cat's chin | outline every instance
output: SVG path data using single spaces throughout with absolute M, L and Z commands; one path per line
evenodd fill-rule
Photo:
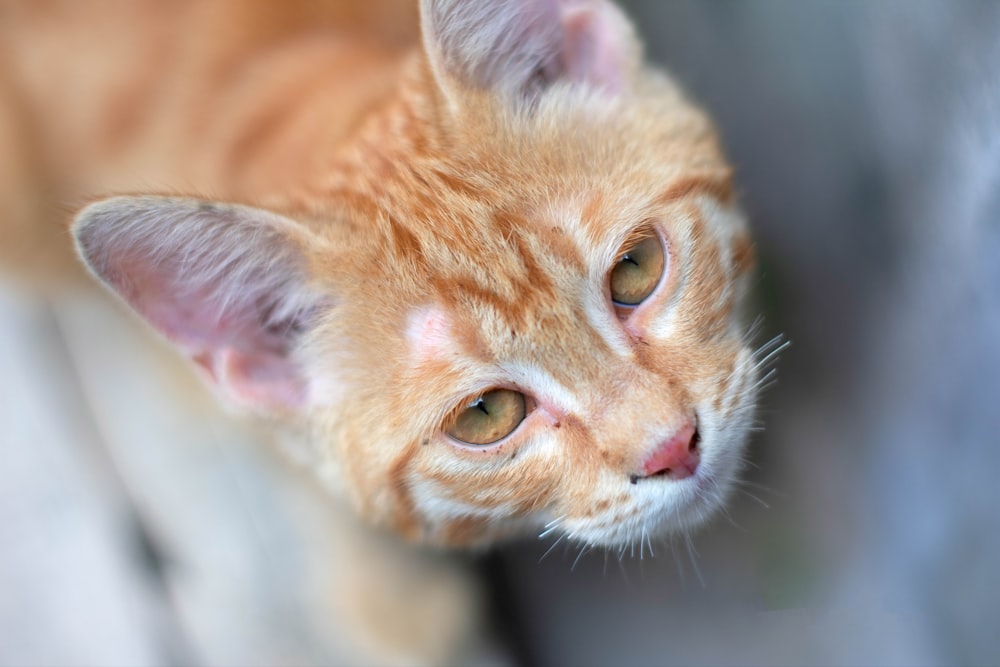
M 708 521 L 725 503 L 729 495 L 730 483 L 721 484 L 708 475 L 699 475 L 680 482 L 650 480 L 659 483 L 671 483 L 682 488 L 676 488 L 660 502 L 652 505 L 646 513 L 644 522 L 647 530 L 653 538 L 660 537 L 668 537 L 675 534 L 690 532 Z
M 670 536 L 687 534 L 703 525 L 717 514 L 727 501 L 737 483 L 745 433 L 742 437 L 737 433 L 719 433 L 715 428 L 706 428 L 705 458 L 694 474 L 683 479 L 672 479 L 666 476 L 650 476 L 629 485 L 627 493 L 631 502 L 599 517 L 588 517 L 577 520 L 568 519 L 560 523 L 561 530 L 574 541 L 616 550 L 637 548 L 644 543 L 651 550 L 658 541 L 669 540 Z M 620 494 L 623 488 L 609 489 L 610 493 Z
M 653 504 L 649 514 L 654 526 L 649 529 L 653 536 L 668 537 L 675 534 L 687 533 L 699 527 L 714 517 L 727 502 L 735 485 L 739 470 L 739 466 L 735 459 L 730 458 L 722 461 L 716 461 L 714 466 L 704 466 L 696 475 L 676 483 L 669 480 L 649 480 L 664 483 L 671 483 L 675 485 L 658 502 Z
M 668 479 L 652 478 L 640 482 L 638 505 L 624 517 L 616 516 L 597 521 L 587 520 L 562 522 L 562 531 L 573 540 L 591 546 L 620 550 L 647 544 L 651 550 L 656 542 L 680 534 L 687 534 L 712 518 L 725 503 L 733 485 L 733 477 L 723 478 L 706 472 L 678 481 Z

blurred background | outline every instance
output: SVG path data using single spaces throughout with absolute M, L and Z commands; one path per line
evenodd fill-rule
M 7 432 L 0 444 L 0 664 L 385 664 L 423 655 L 435 662 L 541 665 L 766 664 L 994 665 L 1000 662 L 1000 487 L 994 478 L 1000 468 L 1000 2 L 887 0 L 878 3 L 760 0 L 750 3 L 625 1 L 654 61 L 665 64 L 718 121 L 755 231 L 761 263 L 758 292 L 766 337 L 782 331 L 792 343 L 762 409 L 768 429 L 752 442 L 752 466 L 728 513 L 693 536 L 638 558 L 525 541 L 471 561 L 445 561 L 433 554 L 410 554 L 319 502 L 294 467 L 248 443 L 261 437 L 217 414 L 173 360 L 102 299 L 89 293 L 41 300 L 9 287 L 0 292 L 0 416 Z M 490 610 L 495 640 L 481 638 L 480 603 Z M 404 597 L 414 603 L 400 619 L 387 609 Z M 411 628 L 368 639 L 372 627 Z

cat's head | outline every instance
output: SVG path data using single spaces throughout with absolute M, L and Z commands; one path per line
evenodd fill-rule
M 83 209 L 74 228 L 82 256 L 98 276 L 195 361 L 229 398 L 306 424 L 328 475 L 335 476 L 364 516 L 416 539 L 456 545 L 479 544 L 528 531 L 561 533 L 586 543 L 617 546 L 696 525 L 721 505 L 735 480 L 753 418 L 759 374 L 741 311 L 754 254 L 712 127 L 667 77 L 642 67 L 631 27 L 613 5 L 581 0 L 473 2 L 430 0 L 422 4 L 424 48 L 404 77 L 399 98 L 372 118 L 315 187 L 295 193 L 283 213 L 187 198 L 116 197 Z

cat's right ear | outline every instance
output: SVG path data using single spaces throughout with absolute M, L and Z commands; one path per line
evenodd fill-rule
M 80 255 L 93 273 L 142 317 L 204 369 L 225 396 L 240 404 L 263 413 L 287 413 L 307 404 L 309 383 L 293 355 L 299 338 L 329 304 L 327 299 L 309 284 L 306 249 L 312 235 L 295 222 L 276 214 L 245 206 L 219 204 L 184 198 L 143 196 L 112 198 L 89 205 L 78 214 L 72 229 Z
M 517 101 L 531 100 L 549 86 L 561 82 L 587 86 L 609 95 L 619 94 L 627 88 L 640 59 L 639 47 L 631 25 L 619 9 L 606 0 L 421 0 L 421 17 L 424 49 L 438 83 L 453 106 L 459 107 L 463 89 L 469 88 L 496 92 Z

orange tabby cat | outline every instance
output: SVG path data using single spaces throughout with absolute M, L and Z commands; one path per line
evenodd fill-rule
M 11 4 L 4 41 L 18 54 L 0 80 L 24 103 L 0 121 L 38 148 L 45 177 L 18 192 L 58 185 L 69 196 L 104 196 L 79 212 L 72 228 L 81 256 L 95 274 L 194 361 L 230 400 L 305 428 L 324 464 L 318 473 L 349 497 L 362 516 L 415 540 L 450 545 L 481 545 L 513 535 L 542 531 L 597 545 L 620 546 L 694 526 L 720 506 L 738 473 L 760 378 L 740 311 L 754 254 L 713 129 L 667 76 L 643 66 L 633 30 L 618 9 L 604 0 L 425 0 L 420 4 L 421 48 L 405 51 L 407 16 L 382 23 L 386 8 L 240 1 L 225 3 Z

